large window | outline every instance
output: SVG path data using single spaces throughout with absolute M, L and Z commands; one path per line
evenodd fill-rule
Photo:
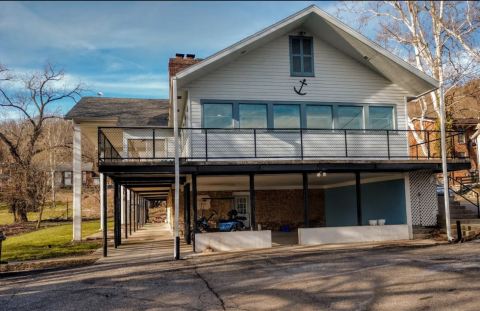
M 207 103 L 203 105 L 203 120 L 204 124 L 203 124 L 205 128 L 233 128 L 233 105 L 229 103 L 218 103 L 210 104 L 212 103 Z
M 338 106 L 337 111 L 337 115 L 336 126 L 334 126 L 338 129 L 363 129 L 363 107 L 359 106 Z
M 380 107 L 370 106 L 369 108 L 368 129 L 394 129 L 393 111 L 393 107 Z
M 332 106 L 314 105 L 306 105 L 306 122 L 307 128 L 326 129 L 332 129 Z
M 240 128 L 268 128 L 267 119 L 267 104 L 239 104 L 239 124 Z
M 300 105 L 278 104 L 273 106 L 273 123 L 274 128 L 301 128 L 300 115 Z
M 313 41 L 311 37 L 290 37 L 290 54 L 291 76 L 314 76 L 313 58 Z

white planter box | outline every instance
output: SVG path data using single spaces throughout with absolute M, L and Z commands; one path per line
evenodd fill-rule
M 261 231 L 247 231 L 225 232 L 216 232 L 195 234 L 195 252 L 202 252 L 208 248 L 209 248 L 215 251 L 229 251 L 260 248 L 272 248 L 271 235 L 271 230 L 263 230 Z
M 349 243 L 360 242 L 383 241 L 409 239 L 409 234 L 408 225 L 386 225 L 382 226 L 349 226 L 343 227 L 309 228 L 298 228 L 299 245 L 309 245 L 335 243 Z

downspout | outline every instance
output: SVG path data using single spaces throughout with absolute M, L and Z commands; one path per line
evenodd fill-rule
M 440 117 L 441 139 L 441 145 L 442 167 L 443 182 L 444 194 L 444 204 L 445 212 L 447 237 L 448 241 L 452 241 L 450 217 L 449 198 L 448 170 L 447 167 L 446 142 L 445 117 L 444 89 L 443 83 L 439 86 L 440 108 Z
M 177 82 L 176 78 L 172 78 L 172 91 L 173 113 L 174 140 L 175 151 L 174 155 L 175 177 L 174 210 L 174 239 L 175 237 L 174 246 L 174 259 L 176 260 L 180 259 L 180 249 L 179 226 L 179 190 L 180 186 L 179 165 L 179 148 L 178 125 L 178 115 Z

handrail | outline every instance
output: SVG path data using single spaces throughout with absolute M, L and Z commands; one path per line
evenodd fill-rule
M 471 187 L 467 185 L 466 185 L 461 182 L 450 176 L 448 176 L 449 182 L 450 180 L 454 183 L 452 184 L 458 183 L 460 186 L 460 190 L 463 189 L 467 189 L 469 193 L 470 192 L 474 194 L 476 199 L 476 203 L 471 201 L 471 200 L 460 191 L 456 191 L 452 188 L 449 185 L 449 189 L 456 193 L 458 195 L 465 199 L 465 200 L 469 202 L 477 208 L 477 217 L 480 218 L 480 194 Z
M 432 139 L 430 133 L 441 133 L 437 130 L 423 131 L 428 134 L 426 141 L 421 144 L 410 143 L 412 129 L 347 129 L 301 128 L 179 128 L 182 140 L 181 147 L 181 159 L 190 160 L 239 159 L 292 159 L 343 158 L 392 159 L 413 159 L 420 160 L 440 159 L 440 155 L 436 152 L 432 153 L 430 144 L 438 139 Z M 173 141 L 169 131 L 173 128 L 153 126 L 98 127 L 99 153 L 99 161 L 106 160 L 173 160 L 173 155 L 168 150 Z M 449 139 L 459 135 L 462 131 L 447 131 Z M 141 141 L 134 146 L 129 146 L 129 139 Z M 455 149 L 451 154 L 447 155 L 449 159 L 456 159 Z M 418 151 L 420 145 L 427 146 Z M 165 146 L 158 142 L 163 139 Z

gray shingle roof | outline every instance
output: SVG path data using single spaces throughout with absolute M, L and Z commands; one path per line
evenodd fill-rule
M 90 119 L 93 121 L 96 119 L 117 119 L 117 126 L 168 126 L 168 113 L 169 101 L 166 99 L 144 99 L 122 98 L 88 97 L 83 97 L 65 116 L 66 119 L 81 119 L 86 120 Z

